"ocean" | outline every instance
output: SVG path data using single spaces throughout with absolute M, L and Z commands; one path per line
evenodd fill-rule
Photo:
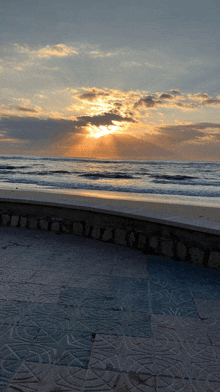
M 0 155 L 0 183 L 1 189 L 10 189 L 47 191 L 63 193 L 74 193 L 88 195 L 104 195 L 108 197 L 186 204 L 210 206 L 220 206 L 220 162 L 191 162 L 140 160 L 130 161 L 76 158 L 54 157 L 12 156 L 4 156 Z

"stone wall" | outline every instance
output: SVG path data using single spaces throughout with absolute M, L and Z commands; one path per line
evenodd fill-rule
M 0 221 L 2 225 L 27 228 L 31 229 L 51 231 L 57 233 L 65 233 L 90 237 L 97 240 L 118 244 L 138 249 L 148 254 L 161 255 L 173 259 L 201 265 L 202 266 L 211 268 L 216 270 L 220 269 L 220 239 L 219 235 L 202 232 L 185 228 L 180 228 L 170 224 L 165 224 L 149 221 L 141 218 L 137 219 L 126 216 L 121 216 L 117 213 L 113 214 L 91 211 L 87 208 L 76 209 L 64 207 L 32 204 L 15 203 L 1 203 L 0 217 Z

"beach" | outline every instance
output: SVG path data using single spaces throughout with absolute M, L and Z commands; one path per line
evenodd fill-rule
M 157 201 L 136 199 L 128 198 L 123 198 L 122 194 L 120 198 L 115 196 L 114 193 L 107 192 L 104 194 L 103 192 L 77 191 L 70 193 L 52 190 L 45 191 L 27 190 L 0 190 L 0 199 L 17 199 L 36 200 L 64 203 L 72 204 L 80 203 L 80 205 L 91 206 L 95 207 L 96 206 L 101 205 L 107 208 L 108 206 L 125 207 L 132 209 L 161 213 L 165 213 L 177 216 L 201 219 L 211 221 L 220 222 L 220 207 L 215 207 L 196 205 L 191 205 Z

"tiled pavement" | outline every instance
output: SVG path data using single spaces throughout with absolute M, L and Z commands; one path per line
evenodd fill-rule
M 71 235 L 57 235 L 53 233 L 0 226 L 0 391 L 45 392 L 83 391 L 92 392 L 118 391 L 123 392 L 147 391 L 216 392 L 220 390 L 220 274 L 207 269 L 158 257 L 146 256 L 135 250 Z

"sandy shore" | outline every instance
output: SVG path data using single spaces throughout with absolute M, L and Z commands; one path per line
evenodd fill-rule
M 153 211 L 171 214 L 174 215 L 186 217 L 197 218 L 220 222 L 220 207 L 212 207 L 189 205 L 149 201 L 121 199 L 111 197 L 103 196 L 103 194 L 89 195 L 89 192 L 77 192 L 73 194 L 65 193 L 59 193 L 52 191 L 43 191 L 5 190 L 0 190 L 0 198 L 17 198 L 15 199 L 23 198 L 32 200 L 36 200 L 40 199 L 46 201 L 50 201 L 57 202 L 55 201 L 73 203 L 79 202 L 85 204 L 94 204 L 92 205 L 100 204 L 116 206 L 120 206 L 148 211 Z

